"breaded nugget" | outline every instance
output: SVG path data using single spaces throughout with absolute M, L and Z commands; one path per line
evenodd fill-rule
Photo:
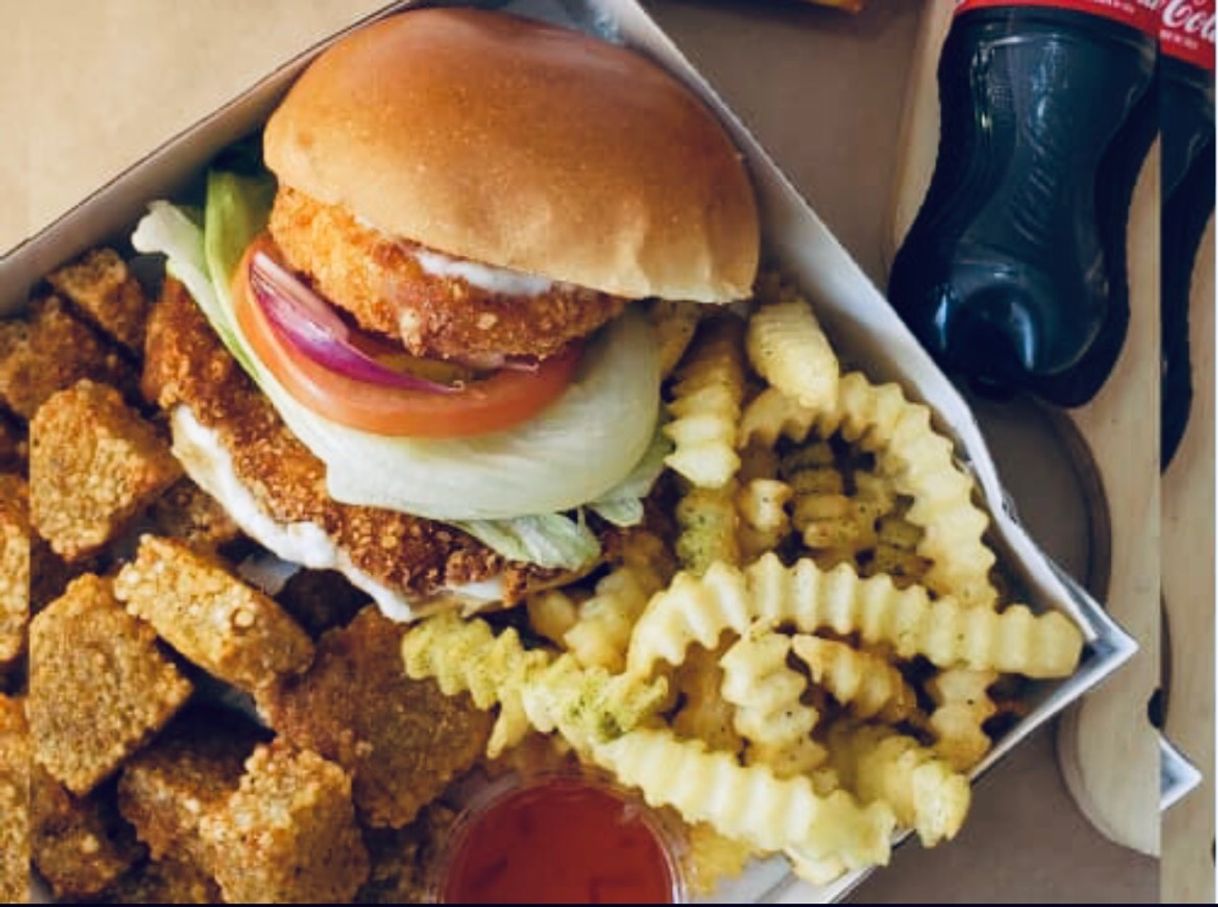
M 341 767 L 308 751 L 298 751 L 279 741 L 259 746 L 247 761 L 239 789 L 223 807 L 204 816 L 200 829 L 213 854 L 215 876 L 227 902 L 291 902 L 340 903 L 349 901 L 368 877 L 368 859 L 351 803 L 351 780 Z
M 224 804 L 238 788 L 245 762 L 258 742 L 258 735 L 238 716 L 191 710 L 178 717 L 167 731 L 125 763 L 118 784 L 118 808 L 155 860 L 173 857 L 205 869 L 211 864 L 199 833 L 199 823 L 204 814 Z
M 302 672 L 313 659 L 313 644 L 306 634 L 276 602 L 231 574 L 218 560 L 196 552 L 178 541 L 145 534 L 141 539 L 137 559 L 123 568 L 115 581 L 115 593 L 131 614 L 151 623 L 157 633 L 181 654 L 210 673 L 250 692 L 275 680 L 278 675 Z
M 550 356 L 574 339 L 585 337 L 620 313 L 628 300 L 569 284 L 555 283 L 537 295 L 507 295 L 486 290 L 458 277 L 434 275 L 422 269 L 412 244 L 359 223 L 350 212 L 339 206 L 323 204 L 294 189 L 279 187 L 268 228 L 290 266 L 313 281 L 331 301 L 349 311 L 364 328 L 401 339 L 404 346 L 414 355 L 458 359 L 483 356 L 516 355 Z
M 368 881 L 354 899 L 359 903 L 395 904 L 428 902 L 428 870 L 443 846 L 456 819 L 456 811 L 442 803 L 433 803 L 424 809 L 410 825 L 401 829 L 370 829 L 365 831 L 365 842 L 368 849 L 371 867 Z
M 58 897 L 86 898 L 98 894 L 125 872 L 141 857 L 142 851 L 128 828 L 123 825 L 108 795 L 111 791 L 101 791 L 82 798 L 74 797 L 41 766 L 34 762 L 31 777 L 31 830 L 33 863 Z
M 130 272 L 125 262 L 112 248 L 98 248 L 90 251 L 74 262 L 50 274 L 47 279 L 57 291 L 69 300 L 103 331 L 138 357 L 142 352 L 149 303 L 139 283 Z
M 351 584 L 341 573 L 331 570 L 314 570 L 302 569 L 293 574 L 286 582 L 275 598 L 315 639 L 328 629 L 348 624 L 370 600 L 369 596 Z
M 52 396 L 40 407 L 30 424 L 30 514 L 33 527 L 69 562 L 94 553 L 116 537 L 126 525 L 183 474 L 167 444 L 146 421 L 124 404 L 120 395 L 109 386 L 84 380 Z
M 30 843 L 30 741 L 23 706 L 20 700 L 0 695 L 0 903 L 25 903 L 28 899 L 31 852 Z
M 468 769 L 483 751 L 492 725 L 491 714 L 475 708 L 467 696 L 448 697 L 431 680 L 415 681 L 404 675 L 400 645 L 405 627 L 382 616 L 374 606 L 368 606 L 346 627 L 323 634 L 313 667 L 301 677 L 287 678 L 257 695 L 259 709 L 279 735 L 337 762 L 353 774 L 353 798 L 363 821 L 374 826 L 400 827 L 410 822 L 424 805 L 434 799 L 454 776 Z
M 104 892 L 100 902 L 122 904 L 216 904 L 223 903 L 219 888 L 212 877 L 190 862 L 172 859 L 148 861 L 137 866 Z
M 74 794 L 83 795 L 115 770 L 125 758 L 168 722 L 190 696 L 193 686 L 157 648 L 154 629 L 126 613 L 113 594 L 111 581 L 89 573 L 70 582 L 66 593 L 33 618 L 30 626 L 28 715 L 36 758 Z
M 25 482 L 17 475 L 0 475 L 0 667 L 15 661 L 25 649 L 25 637 L 30 611 L 30 597 L 31 535 L 28 517 L 28 490 Z
M 112 384 L 128 396 L 135 394 L 136 373 L 115 349 L 111 348 L 86 325 L 70 314 L 59 297 L 49 296 L 34 303 L 26 319 L 0 321 L 0 402 L 23 419 L 29 420 L 47 398 L 85 378 Z
M 216 431 L 232 459 L 235 473 L 267 515 L 280 524 L 304 521 L 318 525 L 348 554 L 355 566 L 378 582 L 409 597 L 423 597 L 443 591 L 445 585 L 479 581 L 502 575 L 506 603 L 517 603 L 530 588 L 553 582 L 563 574 L 528 564 L 508 562 L 466 534 L 439 523 L 388 510 L 337 504 L 326 494 L 324 465 L 290 433 L 272 406 L 229 355 L 181 284 L 169 278 L 150 321 L 143 383 L 145 395 L 167 410 L 185 404 L 202 425 Z
M 240 537 L 240 529 L 219 503 L 185 476 L 167 490 L 154 504 L 152 510 L 152 520 L 160 534 L 176 538 L 199 550 L 209 551 Z

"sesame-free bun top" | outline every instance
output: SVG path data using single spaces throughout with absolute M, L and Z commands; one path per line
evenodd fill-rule
M 501 13 L 465 9 L 422 9 L 389 17 L 352 33 L 321 54 L 296 82 L 265 128 L 264 159 L 282 183 L 327 204 L 341 205 L 379 230 L 448 254 L 632 298 L 651 296 L 721 303 L 749 295 L 760 252 L 754 194 L 739 154 L 714 116 L 675 79 L 639 54 L 568 30 Z

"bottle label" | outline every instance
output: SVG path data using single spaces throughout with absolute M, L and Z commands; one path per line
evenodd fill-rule
M 1002 7 L 1048 7 L 1093 14 L 1114 20 L 1133 27 L 1153 36 L 1159 32 L 1160 16 L 1165 5 L 1170 6 L 1173 0 L 956 0 L 956 14 L 975 9 Z M 1208 3 L 1212 11 L 1214 0 L 1186 0 L 1185 5 L 1196 6 Z
M 1163 53 L 1210 71 L 1215 70 L 1215 0 L 1160 0 L 1161 14 L 1159 33 L 1160 48 Z

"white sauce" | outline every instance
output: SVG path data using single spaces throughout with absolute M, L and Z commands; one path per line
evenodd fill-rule
M 346 552 L 334 544 L 321 527 L 309 522 L 279 523 L 265 513 L 234 471 L 231 456 L 215 431 L 202 425 L 187 406 L 179 405 L 171 413 L 173 451 L 193 481 L 219 502 L 243 531 L 282 559 L 312 569 L 336 569 L 354 585 L 370 595 L 387 617 L 399 621 L 412 621 L 428 611 L 428 602 L 411 603 L 399 593 L 388 588 L 355 566 Z M 450 596 L 471 609 L 502 600 L 503 582 L 500 576 L 488 580 L 445 587 L 437 596 Z
M 547 278 L 518 271 L 490 266 L 467 260 L 454 259 L 434 251 L 415 247 L 411 251 L 423 270 L 434 276 L 461 279 L 478 288 L 493 293 L 516 296 L 538 296 L 550 290 L 554 283 Z

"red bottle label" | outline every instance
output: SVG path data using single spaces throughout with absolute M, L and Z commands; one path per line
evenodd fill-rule
M 1156 35 L 1159 30 L 1160 14 L 1165 3 L 1169 6 L 1172 0 L 956 0 L 956 14 L 975 9 L 1002 7 L 1048 7 L 1093 14 L 1111 19 L 1136 28 L 1150 35 Z M 1189 5 L 1197 6 L 1207 2 L 1212 10 L 1213 0 L 1193 0 Z
M 1215 70 L 1215 0 L 1160 0 L 1161 14 L 1159 32 L 1160 49 L 1164 54 L 1178 58 L 1194 65 L 1211 71 Z

